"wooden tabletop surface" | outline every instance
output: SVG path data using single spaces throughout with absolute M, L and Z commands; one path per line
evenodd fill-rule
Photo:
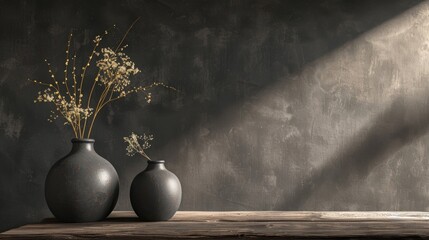
M 0 234 L 0 239 L 233 239 L 239 237 L 243 239 L 337 239 L 370 239 L 379 238 L 390 239 L 394 238 L 398 239 L 429 238 L 429 212 L 320 212 L 268 211 L 246 212 L 215 212 L 183 211 L 177 213 L 171 220 L 163 222 L 140 222 L 133 212 L 113 212 L 106 221 L 86 223 L 60 223 L 51 218 L 40 223 L 27 225 L 4 232 Z

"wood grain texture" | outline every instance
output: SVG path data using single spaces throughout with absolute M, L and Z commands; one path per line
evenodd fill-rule
M 324 238 L 359 239 L 390 238 L 402 239 L 425 238 L 429 239 L 429 213 L 423 212 L 292 212 L 278 212 L 272 211 L 250 212 L 181 212 L 177 213 L 170 221 L 162 222 L 140 222 L 133 212 L 113 212 L 106 221 L 89 223 L 60 223 L 50 218 L 41 223 L 26 225 L 0 234 L 0 239 L 231 239 L 235 238 L 268 239 L 278 238 L 285 239 L 309 239 Z

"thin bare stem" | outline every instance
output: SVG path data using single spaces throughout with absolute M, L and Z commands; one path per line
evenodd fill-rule
M 64 75 L 64 82 L 63 82 L 66 87 L 67 92 L 70 98 L 71 100 L 72 98 L 68 85 L 68 72 L 69 58 L 69 54 L 71 42 L 72 36 L 73 36 L 71 32 L 70 34 L 67 45 L 66 56 L 65 66 Z
M 81 75 L 81 80 L 79 90 L 79 99 L 78 106 L 82 105 L 81 104 L 82 98 L 83 97 L 82 90 L 84 81 L 87 68 L 89 67 L 93 57 L 96 51 L 96 49 L 99 45 L 99 42 L 96 42 L 94 47 L 88 59 L 88 61 L 84 67 L 82 69 L 83 71 Z
M 60 87 L 58 83 L 55 78 L 55 74 L 54 76 L 50 63 L 45 59 L 45 61 L 48 67 L 48 71 L 51 75 L 51 78 L 57 87 L 58 91 L 60 90 Z
M 77 86 L 76 69 L 76 53 L 75 51 L 73 58 L 73 66 L 72 71 L 73 79 L 73 83 L 74 97 L 75 95 L 74 99 L 76 104 L 77 104 Z
M 100 69 L 97 74 L 95 78 L 90 92 L 89 95 L 87 102 L 87 108 L 91 107 L 90 106 L 91 101 L 93 92 L 94 92 L 94 90 L 100 76 L 101 70 L 102 69 Z M 88 118 L 85 118 L 83 128 L 83 133 L 82 135 L 86 134 L 85 133 L 87 122 Z
M 77 125 L 78 131 L 80 138 L 82 138 L 81 121 L 79 114 L 78 113 L 76 117 L 77 121 Z
M 96 118 L 97 117 L 100 110 L 101 110 L 100 106 L 104 100 L 105 95 L 107 94 L 109 90 L 111 85 L 108 85 L 108 87 L 104 89 L 103 93 L 102 93 L 95 109 L 93 117 L 90 124 L 87 136 L 89 138 L 92 131 L 93 126 Z
M 138 21 L 141 17 L 138 17 L 130 26 L 119 43 L 114 51 L 115 52 L 120 48 L 123 42 L 127 36 L 130 31 L 133 27 Z
M 114 92 L 113 88 L 110 93 L 110 95 L 108 99 L 109 100 L 111 100 Z
M 100 110 L 107 104 L 125 97 L 132 93 L 137 93 L 143 91 L 145 91 L 155 86 L 156 85 L 152 84 L 144 87 L 142 87 L 128 91 L 126 94 L 117 96 L 118 97 L 111 98 L 100 106 L 99 108 Z
M 145 157 L 149 160 L 151 160 L 151 159 L 148 155 L 144 153 L 139 153 L 144 157 Z
M 29 79 L 27 80 L 37 84 L 44 86 L 48 86 L 46 87 L 51 88 L 57 91 L 58 90 L 54 85 L 50 84 L 35 80 L 31 80 Z
M 136 148 L 132 145 L 130 145 L 131 147 L 132 148 L 138 153 L 149 160 L 151 160 L 151 159 L 146 153 L 145 155 L 144 149 L 139 145 L 141 144 L 136 145 L 139 147 L 137 148 Z
M 68 120 L 68 119 L 61 111 L 57 111 L 65 118 L 63 119 L 66 119 L 68 123 L 69 121 L 70 126 L 71 125 L 76 138 L 78 137 L 78 134 L 73 122 Z M 53 103 L 57 109 L 58 108 L 61 106 L 58 106 L 54 101 Z

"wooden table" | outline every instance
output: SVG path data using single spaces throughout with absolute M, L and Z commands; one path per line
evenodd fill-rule
M 52 219 L 45 220 L 41 223 L 26 225 L 0 234 L 0 239 L 232 239 L 236 238 L 249 239 L 359 239 L 365 238 L 370 239 L 378 238 L 391 239 L 400 239 L 429 238 L 429 213 L 425 212 L 286 212 L 272 211 L 250 212 L 182 212 L 177 213 L 170 221 L 162 222 L 142 222 L 138 220 L 133 212 L 113 212 L 106 221 L 87 223 L 59 223 Z

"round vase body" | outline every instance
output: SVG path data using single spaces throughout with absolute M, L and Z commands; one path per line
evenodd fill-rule
M 130 198 L 132 206 L 139 218 L 145 221 L 164 221 L 170 219 L 176 212 L 180 206 L 182 195 L 182 191 L 180 182 L 176 175 L 166 169 L 162 160 L 156 161 L 149 160 L 147 168 L 135 177 L 131 185 L 130 194 Z
M 72 139 L 73 146 L 70 153 L 55 163 L 48 173 L 45 183 L 45 197 L 49 208 L 55 217 L 61 221 L 66 222 L 90 222 L 102 220 L 110 214 L 114 207 L 117 201 L 119 192 L 119 180 L 117 172 L 110 163 L 95 152 L 93 146 L 95 141 L 92 139 Z

